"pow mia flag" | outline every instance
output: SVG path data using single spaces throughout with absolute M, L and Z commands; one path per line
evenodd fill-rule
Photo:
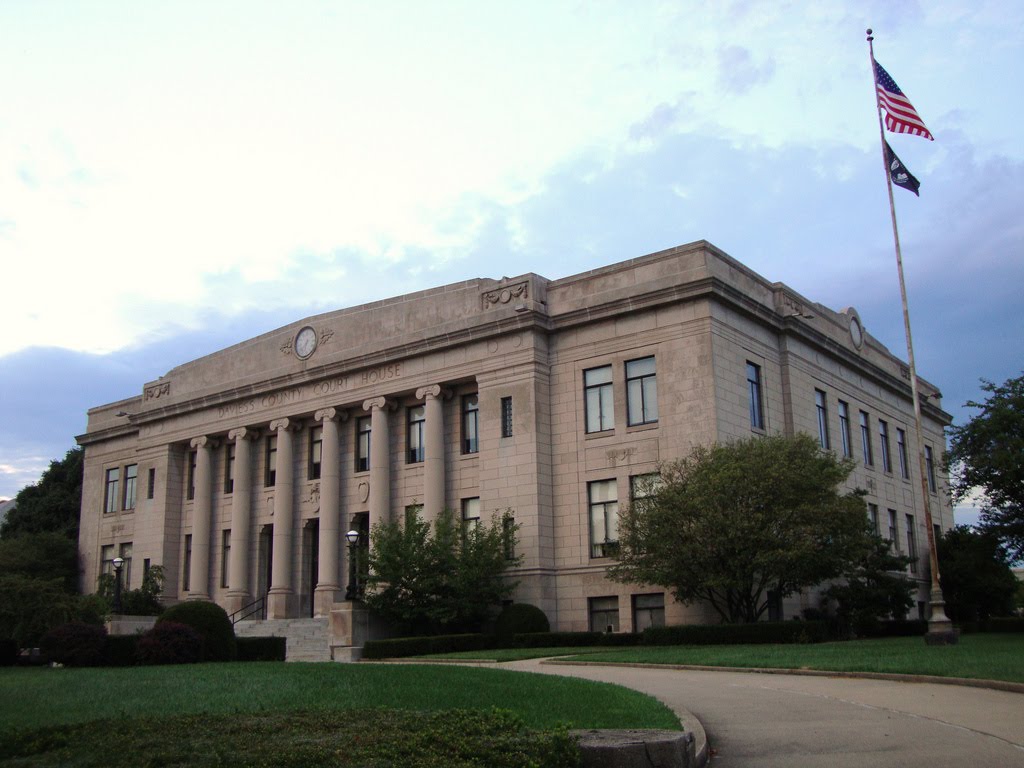
M 893 151 L 887 141 L 885 144 L 886 158 L 892 183 L 908 190 L 919 196 L 919 192 L 920 182 L 913 176 L 902 162 Z

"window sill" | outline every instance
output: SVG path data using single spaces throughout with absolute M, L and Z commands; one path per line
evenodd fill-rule
M 614 436 L 616 430 L 612 429 L 600 431 L 584 433 L 584 439 L 590 440 L 609 437 Z
M 644 423 L 627 426 L 627 433 L 647 431 L 659 428 L 659 421 L 653 421 Z

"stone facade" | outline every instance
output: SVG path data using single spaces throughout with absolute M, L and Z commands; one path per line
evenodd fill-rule
M 612 583 L 604 575 L 614 553 L 616 505 L 628 504 L 633 481 L 697 445 L 762 433 L 827 432 L 829 447 L 859 460 L 851 484 L 865 489 L 884 536 L 892 516 L 900 549 L 919 552 L 920 606 L 927 602 L 928 559 L 907 366 L 863 330 L 855 310 L 833 311 L 763 278 L 706 242 L 697 242 L 559 280 L 529 274 L 500 280 L 476 279 L 308 318 L 183 365 L 142 387 L 142 395 L 92 409 L 81 443 L 86 448 L 80 545 L 86 591 L 118 554 L 130 556 L 129 586 L 137 587 L 146 564 L 164 566 L 167 599 L 211 598 L 232 611 L 265 594 L 270 618 L 328 615 L 349 582 L 344 531 L 398 516 L 415 504 L 429 520 L 445 507 L 480 516 L 511 513 L 519 527 L 516 599 L 541 606 L 558 630 L 616 627 L 623 632 L 654 622 L 679 623 L 715 620 L 706 607 L 677 605 L 662 589 Z M 940 472 L 944 425 L 950 422 L 935 387 L 922 380 L 925 441 L 935 460 L 931 514 L 944 531 L 954 521 Z M 786 619 L 817 603 L 813 593 L 791 597 L 772 612 Z

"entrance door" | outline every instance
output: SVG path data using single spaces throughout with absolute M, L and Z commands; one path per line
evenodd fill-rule
M 312 617 L 314 613 L 314 594 L 318 579 L 319 557 L 319 520 L 314 519 L 307 521 L 303 528 L 303 540 L 302 555 L 303 559 L 302 596 L 302 606 L 303 614 Z
M 257 597 L 265 599 L 272 584 L 273 538 L 273 524 L 267 524 L 262 527 L 259 534 L 258 551 L 258 570 L 256 582 Z M 264 619 L 266 611 L 264 606 Z

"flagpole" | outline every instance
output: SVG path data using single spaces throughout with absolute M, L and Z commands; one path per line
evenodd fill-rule
M 913 347 L 908 303 L 889 164 L 881 112 L 882 108 L 878 91 L 878 78 L 873 51 L 873 30 L 867 29 L 871 67 L 875 88 L 876 106 L 883 164 L 886 181 L 893 232 L 906 339 L 910 382 L 915 420 L 915 430 L 918 447 L 919 469 L 930 563 L 931 584 L 930 589 L 930 600 L 931 614 L 928 621 L 928 630 L 925 637 L 926 643 L 936 645 L 957 643 L 958 633 L 945 613 L 944 602 L 939 579 L 939 570 L 933 520 L 930 504 L 930 493 L 922 423 L 921 406 Z

